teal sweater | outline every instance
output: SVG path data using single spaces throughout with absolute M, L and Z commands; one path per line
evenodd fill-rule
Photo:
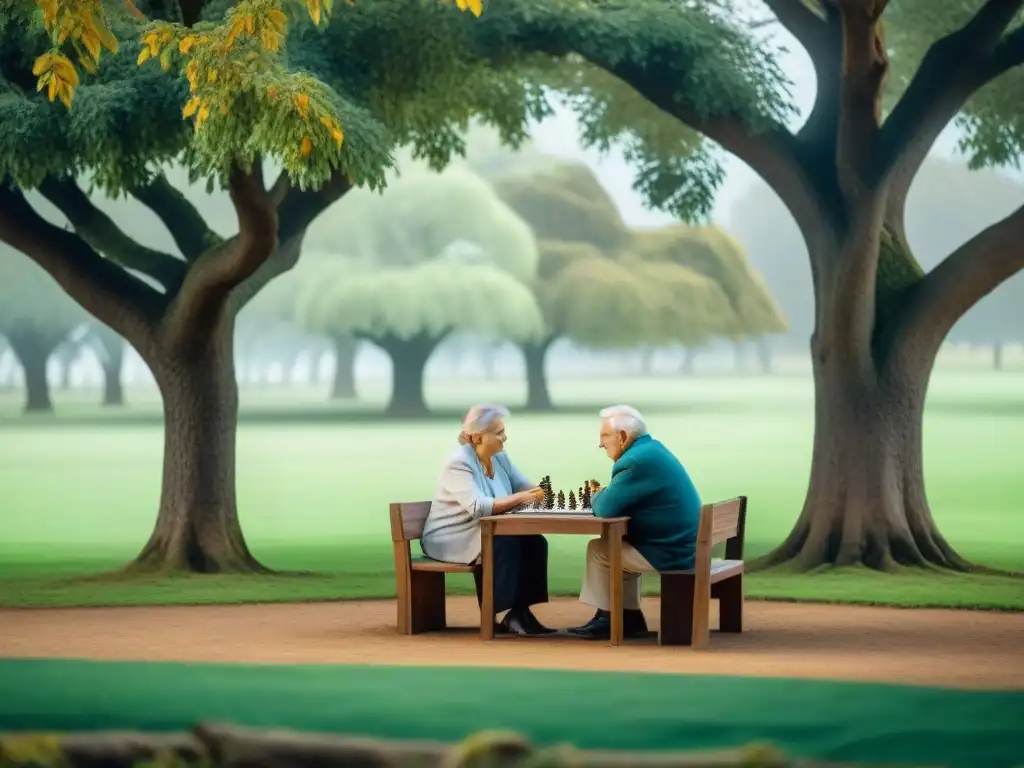
M 684 570 L 693 567 L 701 505 L 701 499 L 688 473 L 675 456 L 660 442 L 647 434 L 636 439 L 613 465 L 610 483 L 592 497 L 594 515 L 601 518 L 630 517 L 626 540 L 638 550 L 657 571 Z

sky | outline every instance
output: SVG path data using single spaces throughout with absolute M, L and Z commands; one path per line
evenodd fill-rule
M 625 221 L 632 226 L 654 226 L 670 222 L 673 218 L 663 213 L 646 209 L 639 195 L 632 190 L 632 170 L 617 151 L 603 156 L 598 151 L 583 148 L 578 141 L 578 126 L 573 114 L 561 108 L 556 115 L 537 126 L 532 136 L 541 150 L 552 154 L 585 162 L 593 169 L 618 205 Z M 790 127 L 796 129 L 810 112 L 816 93 L 816 80 L 809 57 L 796 40 L 783 29 L 776 26 L 773 30 L 775 41 L 786 50 L 780 63 L 790 81 L 793 100 L 799 111 L 799 116 Z M 727 172 L 725 181 L 719 192 L 712 218 L 719 223 L 727 223 L 729 206 L 741 197 L 757 176 L 747 165 L 730 155 L 725 165 Z M 933 151 L 936 155 L 951 156 L 956 155 L 956 131 L 951 127 L 944 132 Z

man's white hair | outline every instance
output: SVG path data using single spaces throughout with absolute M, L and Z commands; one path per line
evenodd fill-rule
M 508 409 L 500 405 L 475 405 L 469 409 L 464 419 L 463 426 L 459 436 L 459 443 L 464 444 L 469 442 L 471 436 L 487 432 L 498 419 L 508 418 L 509 414 Z
M 606 420 L 613 429 L 626 432 L 629 436 L 635 438 L 647 434 L 648 430 L 644 418 L 636 408 L 628 405 L 616 405 L 601 410 L 599 414 L 602 420 Z

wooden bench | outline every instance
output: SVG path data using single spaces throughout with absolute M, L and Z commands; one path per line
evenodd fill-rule
M 690 645 L 696 650 L 707 649 L 710 639 L 710 600 L 715 597 L 719 602 L 719 631 L 742 633 L 743 597 L 743 553 L 747 498 L 742 496 L 727 501 L 703 505 L 699 524 L 694 569 L 686 571 L 661 572 L 661 615 L 659 645 Z M 711 554 L 712 546 L 725 541 L 725 558 L 713 561 Z
M 405 635 L 442 630 L 446 627 L 446 608 L 445 573 L 471 573 L 479 566 L 448 563 L 411 555 L 411 541 L 420 540 L 431 502 L 390 503 L 390 519 L 395 565 L 397 596 L 397 622 L 398 632 Z

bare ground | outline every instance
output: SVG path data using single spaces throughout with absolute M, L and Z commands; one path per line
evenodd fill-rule
M 484 644 L 477 633 L 479 614 L 474 598 L 448 598 L 449 631 L 408 637 L 396 635 L 396 603 L 388 601 L 183 607 L 0 610 L 0 657 L 32 657 L 260 663 L 344 663 L 392 665 L 452 665 L 848 679 L 972 688 L 1024 689 L 1024 614 L 747 602 L 743 635 L 713 634 L 710 652 L 698 653 L 684 647 L 659 647 L 654 639 L 627 642 L 618 648 L 568 637 L 502 638 Z M 552 604 L 538 607 L 537 614 L 546 624 L 562 628 L 586 621 L 591 610 L 574 599 L 556 599 Z M 657 599 L 647 599 L 644 606 L 652 629 L 656 629 Z

